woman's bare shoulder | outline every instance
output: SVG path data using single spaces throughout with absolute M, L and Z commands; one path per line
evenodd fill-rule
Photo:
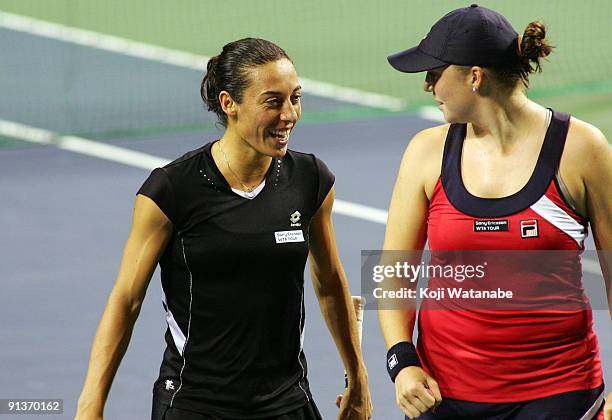
M 577 164 L 588 165 L 591 159 L 596 159 L 600 153 L 604 152 L 609 153 L 610 145 L 602 132 L 598 128 L 593 125 L 574 117 L 571 117 L 570 124 L 567 136 L 566 143 L 564 150 L 564 156 L 570 159 Z
M 446 136 L 450 125 L 446 124 L 425 129 L 415 134 L 410 141 L 407 146 L 404 154 L 403 163 L 411 165 L 416 162 L 420 165 L 434 165 L 441 164 Z
M 426 192 L 429 198 L 440 175 L 442 164 L 445 140 L 450 124 L 446 124 L 425 129 L 417 133 L 411 140 L 406 149 L 402 163 L 401 171 L 409 171 L 417 173 Z
M 437 151 L 442 152 L 443 150 L 446 137 L 450 124 L 445 124 L 443 125 L 435 126 L 420 131 L 414 135 L 409 144 L 408 147 L 414 149 L 416 153 L 430 152 Z

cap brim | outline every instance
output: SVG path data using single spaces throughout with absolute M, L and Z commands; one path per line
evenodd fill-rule
M 422 52 L 418 47 L 413 47 L 413 48 L 393 54 L 387 57 L 389 64 L 397 70 L 402 72 L 413 73 L 427 71 L 449 64 L 445 62 Z

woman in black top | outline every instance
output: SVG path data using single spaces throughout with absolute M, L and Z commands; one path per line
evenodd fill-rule
M 306 376 L 306 361 L 302 348 L 304 319 L 303 270 L 310 254 L 313 283 L 324 316 L 348 372 L 349 384 L 340 408 L 340 419 L 368 419 L 371 411 L 366 372 L 360 352 L 348 286 L 336 249 L 331 214 L 334 196 L 333 175 L 316 156 L 287 150 L 289 136 L 300 116 L 300 89 L 293 63 L 282 49 L 266 40 L 247 38 L 226 45 L 220 55 L 210 60 L 201 87 L 202 98 L 226 128 L 221 139 L 190 152 L 162 168 L 154 170 L 137 194 L 132 231 L 126 244 L 119 275 L 94 340 L 88 374 L 79 401 L 77 419 L 102 418 L 103 407 L 114 375 L 125 351 L 155 265 L 160 264 L 167 323 L 166 350 L 154 391 L 152 419 L 321 419 L 313 401 Z

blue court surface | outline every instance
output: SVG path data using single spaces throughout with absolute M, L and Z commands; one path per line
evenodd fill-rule
M 108 158 L 92 156 L 60 136 L 43 142 L 23 141 L 5 132 L 0 135 L 0 185 L 2 232 L 0 243 L 2 249 L 0 311 L 2 321 L 0 398 L 64 398 L 64 414 L 53 418 L 72 418 L 86 371 L 92 338 L 116 276 L 123 245 L 128 233 L 135 194 L 150 170 Z M 203 112 L 198 90 L 202 72 L 0 28 L 2 76 L 0 80 L 0 119 L 46 130 L 61 135 L 76 135 L 108 145 L 152 155 L 169 161 L 220 136 L 212 116 Z M 339 200 L 386 210 L 403 150 L 414 132 L 439 123 L 406 113 L 371 113 L 360 106 L 304 93 L 304 123 L 292 133 L 291 149 L 314 153 L 326 162 L 336 176 L 336 195 Z M 150 416 L 151 392 L 163 354 L 166 325 L 161 300 L 159 273 L 155 273 L 126 355 L 117 374 L 106 406 L 105 419 L 145 419 Z M 312 289 L 307 279 L 305 351 L 309 362 L 309 377 L 314 397 L 325 419 L 336 418 L 335 397 L 343 388 L 343 367 L 321 317 Z M 360 293 L 360 250 L 381 248 L 385 226 L 375 217 L 353 217 L 341 212 L 333 216 L 338 244 L 353 294 Z M 385 371 L 385 350 L 375 311 L 365 312 L 363 352 L 368 367 L 376 419 L 403 418 L 395 403 L 394 388 Z M 612 379 L 612 329 L 608 311 L 601 307 L 593 312 L 608 384 Z M 344 108 L 360 118 L 306 119 L 309 113 L 320 115 Z M 140 90 L 148 92 L 146 96 L 125 95 Z M 595 248 L 590 238 L 587 247 Z

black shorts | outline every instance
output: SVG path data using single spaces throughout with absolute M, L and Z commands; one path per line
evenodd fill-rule
M 429 411 L 420 416 L 417 420 L 447 420 L 476 419 L 499 420 L 565 420 L 594 419 L 602 412 L 604 403 L 603 398 L 604 384 L 599 387 L 591 390 L 568 392 L 534 400 L 514 403 L 480 403 L 444 398 L 441 404 L 436 410 L 435 414 Z
M 151 420 L 231 420 L 215 416 L 206 414 L 177 408 L 169 406 L 160 402 L 154 396 Z M 313 400 L 306 405 L 288 413 L 273 417 L 262 418 L 261 420 L 323 420 Z

